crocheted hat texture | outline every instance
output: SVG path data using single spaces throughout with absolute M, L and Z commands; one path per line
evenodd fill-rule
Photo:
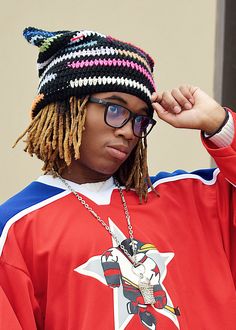
M 155 90 L 155 85 L 153 77 L 153 71 L 154 63 L 151 57 L 141 49 L 131 44 L 97 32 L 85 30 L 75 31 L 62 31 L 50 32 L 39 29 L 29 27 L 24 30 L 23 34 L 28 42 L 39 47 L 39 54 L 37 63 L 40 82 L 39 80 L 38 94 L 32 107 L 32 114 L 33 118 L 46 104 L 56 101 L 62 101 L 67 99 L 71 96 L 83 97 L 89 95 L 99 92 L 108 92 L 112 91 L 128 93 L 138 97 L 148 104 L 149 108 L 149 114 L 152 116 L 151 95 Z

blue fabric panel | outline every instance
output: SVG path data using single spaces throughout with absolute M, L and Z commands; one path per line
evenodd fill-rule
M 60 193 L 65 190 L 59 188 L 34 181 L 36 182 L 33 182 L 20 192 L 8 200 L 0 206 L 0 236 L 7 222 L 15 215 L 25 209 L 43 201 L 51 197 Z

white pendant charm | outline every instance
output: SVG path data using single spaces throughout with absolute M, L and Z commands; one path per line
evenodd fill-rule
M 153 285 L 150 284 L 150 280 L 149 280 L 146 278 L 141 278 L 138 285 L 140 291 L 144 299 L 144 303 L 147 304 L 153 304 L 155 303 L 155 299 L 153 291 Z
M 140 262 L 139 262 L 132 266 L 133 273 L 139 277 L 138 287 L 143 297 L 145 305 L 146 304 L 153 304 L 155 303 L 155 299 L 154 294 L 153 285 L 150 284 L 150 280 L 144 276 L 146 269 L 145 270 L 145 265 Z

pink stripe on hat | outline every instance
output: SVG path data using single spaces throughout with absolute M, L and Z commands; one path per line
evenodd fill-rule
M 118 59 L 118 60 L 108 58 L 110 59 L 104 59 L 86 60 L 69 62 L 67 63 L 68 67 L 75 69 L 86 67 L 99 66 L 116 66 L 131 67 L 131 68 L 136 70 L 143 74 L 150 82 L 155 89 L 153 78 L 144 67 L 132 61 L 126 60 L 122 60 Z

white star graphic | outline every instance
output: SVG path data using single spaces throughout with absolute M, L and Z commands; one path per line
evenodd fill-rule
M 132 318 L 133 318 L 134 314 L 129 314 L 126 306 L 130 301 L 125 297 L 123 293 L 123 288 L 121 284 L 118 288 L 113 288 L 114 312 L 114 318 L 115 330 L 123 330 L 128 324 Z M 150 250 L 145 254 L 149 257 L 154 260 L 159 269 L 160 273 L 160 283 L 163 289 L 166 293 L 167 299 L 167 304 L 170 308 L 174 307 L 170 297 L 167 292 L 163 284 L 165 278 L 167 273 L 167 266 L 174 256 L 174 253 L 171 252 L 167 253 L 162 253 L 157 250 Z M 101 255 L 98 255 L 91 258 L 85 263 L 73 270 L 79 273 L 92 277 L 96 279 L 105 285 L 107 285 L 101 261 Z M 173 321 L 173 322 L 179 330 L 179 323 L 176 315 L 169 310 L 171 309 L 157 309 L 153 307 L 155 311 L 159 313 L 164 315 Z M 120 242 L 124 241 L 126 238 L 125 236 L 109 217 L 109 225 L 111 230 L 116 236 Z M 131 265 L 130 261 L 125 257 L 125 263 L 127 263 L 126 267 L 130 267 Z M 116 248 L 117 244 L 112 236 L 112 247 Z

